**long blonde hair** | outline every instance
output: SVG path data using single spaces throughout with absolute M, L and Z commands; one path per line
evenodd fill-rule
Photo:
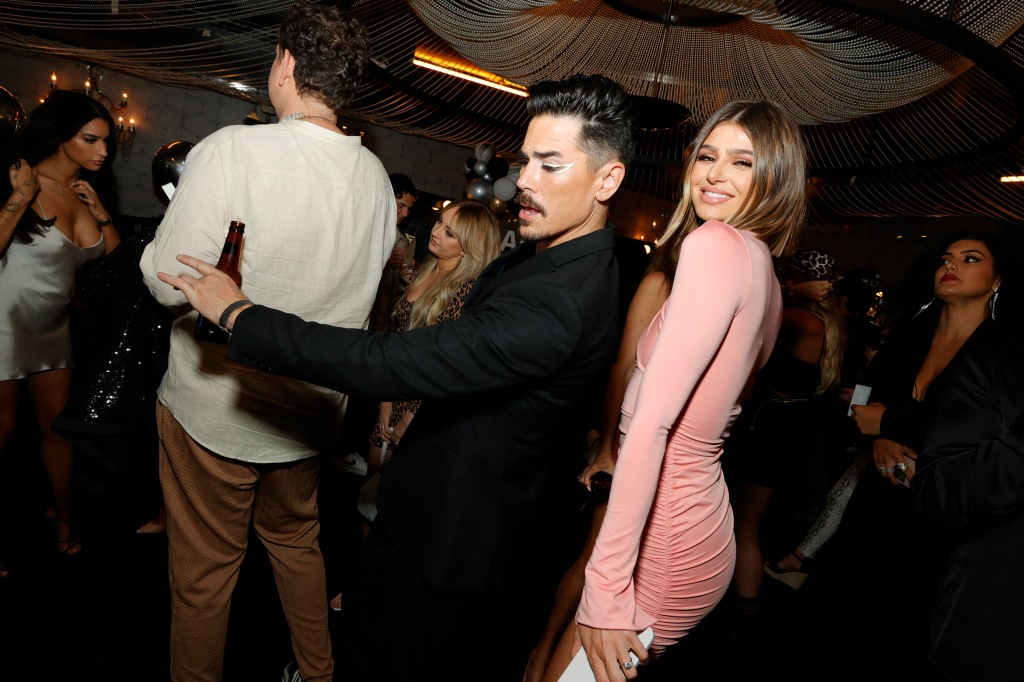
M 433 325 L 456 291 L 466 280 L 477 277 L 482 271 L 499 253 L 500 242 L 498 223 L 489 209 L 482 204 L 471 201 L 460 201 L 448 205 L 439 215 L 438 220 L 447 223 L 464 252 L 459 264 L 427 289 L 412 303 L 408 330 Z M 419 269 L 408 286 L 412 287 L 432 275 L 438 267 L 436 256 L 430 255 Z
M 806 310 L 822 321 L 825 329 L 821 353 L 818 365 L 819 373 L 819 381 L 815 393 L 819 395 L 838 387 L 840 382 L 847 341 L 846 327 L 836 297 L 831 295 L 821 301 L 807 300 L 801 299 L 792 305 Z
M 768 245 L 773 255 L 780 256 L 790 252 L 805 221 L 806 211 L 806 151 L 799 127 L 788 113 L 775 103 L 766 101 L 734 101 L 720 108 L 699 130 L 685 158 L 681 199 L 659 243 L 670 243 L 682 239 L 699 226 L 700 222 L 692 202 L 690 177 L 700 149 L 714 128 L 722 123 L 731 122 L 741 127 L 751 140 L 754 152 L 751 187 L 745 201 L 727 222 L 734 228 L 753 231 Z M 678 231 L 683 234 L 673 239 Z

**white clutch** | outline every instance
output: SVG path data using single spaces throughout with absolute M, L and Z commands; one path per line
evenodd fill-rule
M 559 679 L 559 682 L 595 682 L 595 677 L 586 654 L 585 650 L 581 647 Z M 639 638 L 645 649 L 649 648 L 654 636 L 653 630 L 649 627 L 638 635 Z M 631 658 L 635 665 L 638 660 L 635 654 L 631 653 Z

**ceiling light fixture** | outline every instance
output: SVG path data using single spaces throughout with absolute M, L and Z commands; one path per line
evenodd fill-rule
M 1024 176 L 1003 176 L 1000 178 L 1000 182 L 1005 183 L 1015 183 L 1024 182 Z
M 664 25 L 655 76 L 643 95 L 636 95 L 632 97 L 634 109 L 639 115 L 639 126 L 646 130 L 668 129 L 681 125 L 690 119 L 691 113 L 687 107 L 675 101 L 661 97 L 661 88 L 663 80 L 665 54 L 669 36 L 670 26 L 673 22 L 674 0 L 669 0 L 668 7 L 663 19 Z M 653 95 L 648 94 L 653 85 Z
M 411 62 L 415 65 L 481 85 L 499 90 L 522 97 L 528 97 L 528 91 L 526 87 L 479 68 L 469 63 L 426 54 L 417 50 Z

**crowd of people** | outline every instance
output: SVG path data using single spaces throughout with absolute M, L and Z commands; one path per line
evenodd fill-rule
M 69 559 L 90 549 L 76 533 L 71 475 L 81 455 L 111 470 L 148 457 L 142 532 L 166 532 L 171 606 L 170 678 L 176 682 L 221 680 L 232 593 L 252 532 L 269 556 L 295 655 L 284 680 L 558 680 L 579 659 L 597 682 L 637 678 L 719 607 L 730 611 L 736 651 L 757 636 L 764 576 L 799 589 L 810 576 L 819 583 L 807 661 L 909 679 L 1012 680 L 1024 664 L 1019 652 L 1024 484 L 1024 387 L 1016 258 L 998 236 L 974 231 L 951 234 L 922 256 L 882 305 L 877 278 L 864 280 L 873 307 L 855 304 L 858 277 L 820 249 L 797 250 L 806 219 L 806 154 L 799 126 L 781 105 L 764 101 L 731 101 L 701 125 L 683 162 L 680 201 L 637 285 L 623 283 L 610 208 L 633 160 L 637 134 L 631 98 L 607 77 L 580 75 L 531 86 L 516 200 L 522 244 L 499 256 L 499 224 L 484 203 L 457 200 L 435 213 L 414 258 L 396 229 L 417 201 L 415 187 L 337 125 L 370 61 L 369 35 L 354 17 L 334 6 L 298 1 L 282 24 L 267 87 L 278 124 L 224 127 L 195 146 L 159 224 L 119 216 L 110 170 L 115 128 L 106 110 L 86 95 L 57 90 L 35 109 L 12 145 L 0 220 L 0 452 L 13 434 L 23 389 L 38 423 L 56 551 Z M 367 454 L 365 479 L 350 512 L 365 524 L 359 555 L 349 557 L 339 589 L 329 589 L 318 508 L 320 475 L 343 441 Z M 789 554 L 768 555 L 762 543 L 774 499 L 795 489 L 818 515 Z M 240 285 L 215 266 L 231 221 L 245 222 Z M 584 487 L 592 501 L 587 533 L 567 535 L 564 518 Z M 200 315 L 230 334 L 227 344 L 198 341 L 193 332 Z M 537 571 L 538 558 L 553 546 L 581 548 L 568 561 Z M 341 649 L 333 650 L 328 609 L 340 612 Z M 11 574 L 0 537 L 0 580 Z M 842 443 L 839 466 L 821 464 Z

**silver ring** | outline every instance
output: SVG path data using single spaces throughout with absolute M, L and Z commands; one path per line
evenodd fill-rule
M 905 472 L 906 468 L 906 464 L 901 462 L 902 463 L 897 463 L 894 468 L 894 469 L 899 470 Z
M 875 467 L 880 471 L 884 471 L 883 472 L 886 470 L 885 467 L 879 466 Z
M 622 664 L 622 666 L 625 670 L 629 670 L 633 668 L 634 665 L 632 660 L 629 660 Z
M 884 468 L 884 473 L 893 473 L 893 468 Z

